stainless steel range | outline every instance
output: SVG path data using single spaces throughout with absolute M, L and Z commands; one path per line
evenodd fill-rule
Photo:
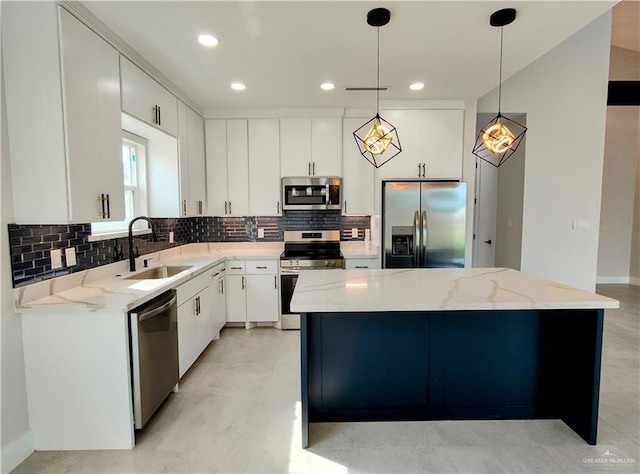
M 282 329 L 300 329 L 299 314 L 291 313 L 290 304 L 300 270 L 301 271 L 324 269 L 344 269 L 344 258 L 340 250 L 340 230 L 324 230 L 320 231 L 284 231 L 284 251 L 280 256 L 282 319 Z

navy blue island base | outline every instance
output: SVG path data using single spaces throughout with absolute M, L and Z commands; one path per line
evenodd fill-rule
M 561 419 L 590 445 L 596 444 L 604 309 L 555 309 L 551 310 L 500 310 L 389 312 L 317 312 L 301 314 L 301 359 L 302 443 L 305 448 L 309 446 L 309 424 L 316 422 L 535 419 Z

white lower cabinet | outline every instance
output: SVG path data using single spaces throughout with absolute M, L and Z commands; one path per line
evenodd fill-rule
M 210 273 L 209 293 L 211 298 L 210 303 L 210 321 L 209 328 L 212 338 L 217 338 L 219 332 L 224 326 L 227 320 L 226 309 L 225 282 L 225 268 L 223 263 L 213 268 Z
M 236 261 L 228 262 L 226 279 L 227 287 L 226 299 L 227 305 L 227 322 L 243 322 L 247 323 L 266 322 L 278 322 L 280 311 L 279 297 L 278 260 Z
M 375 269 L 379 268 L 378 262 L 378 258 L 354 258 L 350 259 L 345 259 L 345 269 Z
M 179 363 L 179 376 L 182 377 L 212 340 L 214 336 L 211 315 L 211 294 L 209 288 L 210 275 L 206 272 L 177 287 L 178 305 L 178 341 Z

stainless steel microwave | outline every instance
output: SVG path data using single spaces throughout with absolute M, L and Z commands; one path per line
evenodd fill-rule
M 282 179 L 282 192 L 283 210 L 341 210 L 342 195 L 341 178 L 337 177 L 287 177 Z

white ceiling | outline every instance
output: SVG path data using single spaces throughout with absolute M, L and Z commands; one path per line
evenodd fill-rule
M 380 100 L 452 99 L 479 98 L 498 84 L 500 31 L 489 25 L 489 15 L 500 8 L 516 7 L 518 16 L 515 22 L 504 28 L 504 78 L 508 77 L 541 56 L 612 7 L 615 1 L 550 1 L 386 1 L 130 1 L 84 1 L 88 9 L 204 109 L 323 107 L 372 108 L 375 104 L 375 92 L 344 92 L 344 86 L 376 86 L 376 29 L 367 25 L 366 14 L 372 8 L 383 6 L 391 10 L 391 22 L 380 29 L 381 85 L 391 85 L 390 91 L 380 93 Z M 215 49 L 206 49 L 197 43 L 196 36 L 204 32 L 214 34 L 221 42 Z M 425 81 L 425 90 L 411 92 L 407 87 L 413 81 Z M 331 92 L 321 91 L 319 86 L 322 81 L 334 81 L 337 87 Z M 231 81 L 242 81 L 248 86 L 244 92 L 231 91 Z

